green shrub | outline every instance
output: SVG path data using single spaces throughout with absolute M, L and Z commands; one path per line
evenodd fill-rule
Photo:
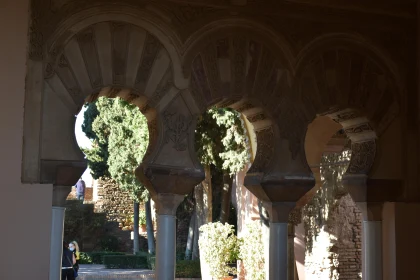
M 151 254 L 147 253 L 149 252 L 140 251 L 135 253 L 136 256 L 142 256 L 147 258 L 147 267 L 152 270 L 155 270 L 155 255 Z
M 99 244 L 102 250 L 105 251 L 109 251 L 111 252 L 118 251 L 119 246 L 119 242 L 117 237 L 110 235 L 106 235 L 102 237 L 101 237 L 99 241 Z
M 154 255 L 149 255 L 148 258 L 148 268 L 152 270 L 156 270 L 155 269 L 156 256 Z
M 201 278 L 200 261 L 198 260 L 178 260 L 176 264 L 176 277 L 181 278 Z
M 92 260 L 91 256 L 88 254 L 90 253 L 80 252 L 80 255 L 79 264 L 91 264 L 93 263 Z
M 147 257 L 143 256 L 131 255 L 105 255 L 103 258 L 103 262 L 105 266 L 105 268 L 110 269 L 139 269 L 143 268 L 144 269 L 148 268 L 148 266 Z
M 119 252 L 107 252 L 98 251 L 94 252 L 81 252 L 80 259 L 80 263 L 85 264 L 103 264 L 103 257 L 106 255 L 125 255 L 125 253 Z

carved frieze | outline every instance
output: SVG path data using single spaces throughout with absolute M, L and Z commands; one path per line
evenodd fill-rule
M 178 151 L 185 151 L 187 148 L 187 139 L 189 130 L 192 120 L 191 116 L 185 116 L 181 113 L 175 112 L 177 113 L 171 113 L 165 110 L 164 114 L 163 119 L 165 129 L 164 134 L 164 139 L 165 143 L 173 142 L 173 148 Z
M 352 143 L 351 148 L 352 154 L 349 166 L 346 173 L 351 174 L 363 174 L 367 175 L 371 168 L 374 162 L 376 151 L 376 142 L 373 140 L 369 141 L 357 143 Z
M 256 154 L 255 159 L 248 173 L 261 172 L 266 172 L 270 165 L 270 163 L 274 155 L 275 149 L 275 138 L 274 131 L 272 127 L 268 127 L 266 128 L 255 132 L 257 139 L 257 145 L 258 145 Z

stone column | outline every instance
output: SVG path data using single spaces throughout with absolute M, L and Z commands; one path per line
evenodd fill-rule
M 53 188 L 52 211 L 51 233 L 50 244 L 50 268 L 49 279 L 54 280 L 61 279 L 61 265 L 63 242 L 64 225 L 65 211 L 65 207 L 64 207 L 66 199 L 71 190 L 71 186 L 58 186 L 54 185 Z
M 53 206 L 52 209 L 51 237 L 50 242 L 50 268 L 49 279 L 54 280 L 61 279 L 61 259 L 63 243 L 63 233 L 64 225 L 65 207 L 59 207 Z
M 382 207 L 383 203 L 373 203 L 359 202 L 356 203 L 361 210 L 363 219 L 362 224 L 362 273 L 363 279 L 370 280 L 382 280 Z
M 156 279 L 161 280 L 174 280 L 175 278 L 176 245 L 176 212 L 177 208 L 184 198 L 184 195 L 170 194 L 161 193 L 163 194 L 158 194 L 156 200 L 158 217 L 157 218 L 157 236 L 156 259 Z
M 269 267 L 269 280 L 288 280 L 288 273 L 293 273 L 293 271 L 288 272 L 288 220 L 290 211 L 294 208 L 295 204 L 294 202 L 264 202 L 264 208 L 268 211 L 270 223 L 269 224 L 269 261 L 268 259 Z

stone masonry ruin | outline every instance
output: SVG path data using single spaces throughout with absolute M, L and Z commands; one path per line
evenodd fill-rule
M 361 239 L 361 222 L 362 218 L 361 213 L 352 199 L 343 187 L 342 181 L 342 177 L 348 167 L 351 155 L 351 151 L 347 149 L 341 152 L 324 153 L 320 166 L 322 185 L 313 198 L 303 209 L 303 218 L 305 230 L 306 242 L 305 265 L 306 279 L 361 279 L 362 254 L 361 249 L 362 242 Z

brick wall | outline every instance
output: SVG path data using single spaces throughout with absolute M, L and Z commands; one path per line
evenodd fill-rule
M 346 192 L 342 185 L 341 178 L 347 168 L 350 157 L 350 152 L 346 151 L 342 153 L 332 153 L 324 155 L 320 166 L 322 181 L 322 186 L 311 201 L 303 208 L 303 218 L 305 227 L 306 243 L 305 264 L 306 280 L 319 279 L 361 279 L 361 213 L 350 196 Z
M 122 190 L 111 180 L 107 180 L 99 179 L 96 186 L 97 190 L 97 200 L 95 203 L 95 212 L 100 213 L 106 213 L 107 220 L 111 222 L 118 222 L 120 227 L 129 226 L 130 220 L 134 214 L 133 207 L 133 200 L 130 196 L 128 192 Z M 140 205 L 140 211 L 144 210 L 143 205 Z

